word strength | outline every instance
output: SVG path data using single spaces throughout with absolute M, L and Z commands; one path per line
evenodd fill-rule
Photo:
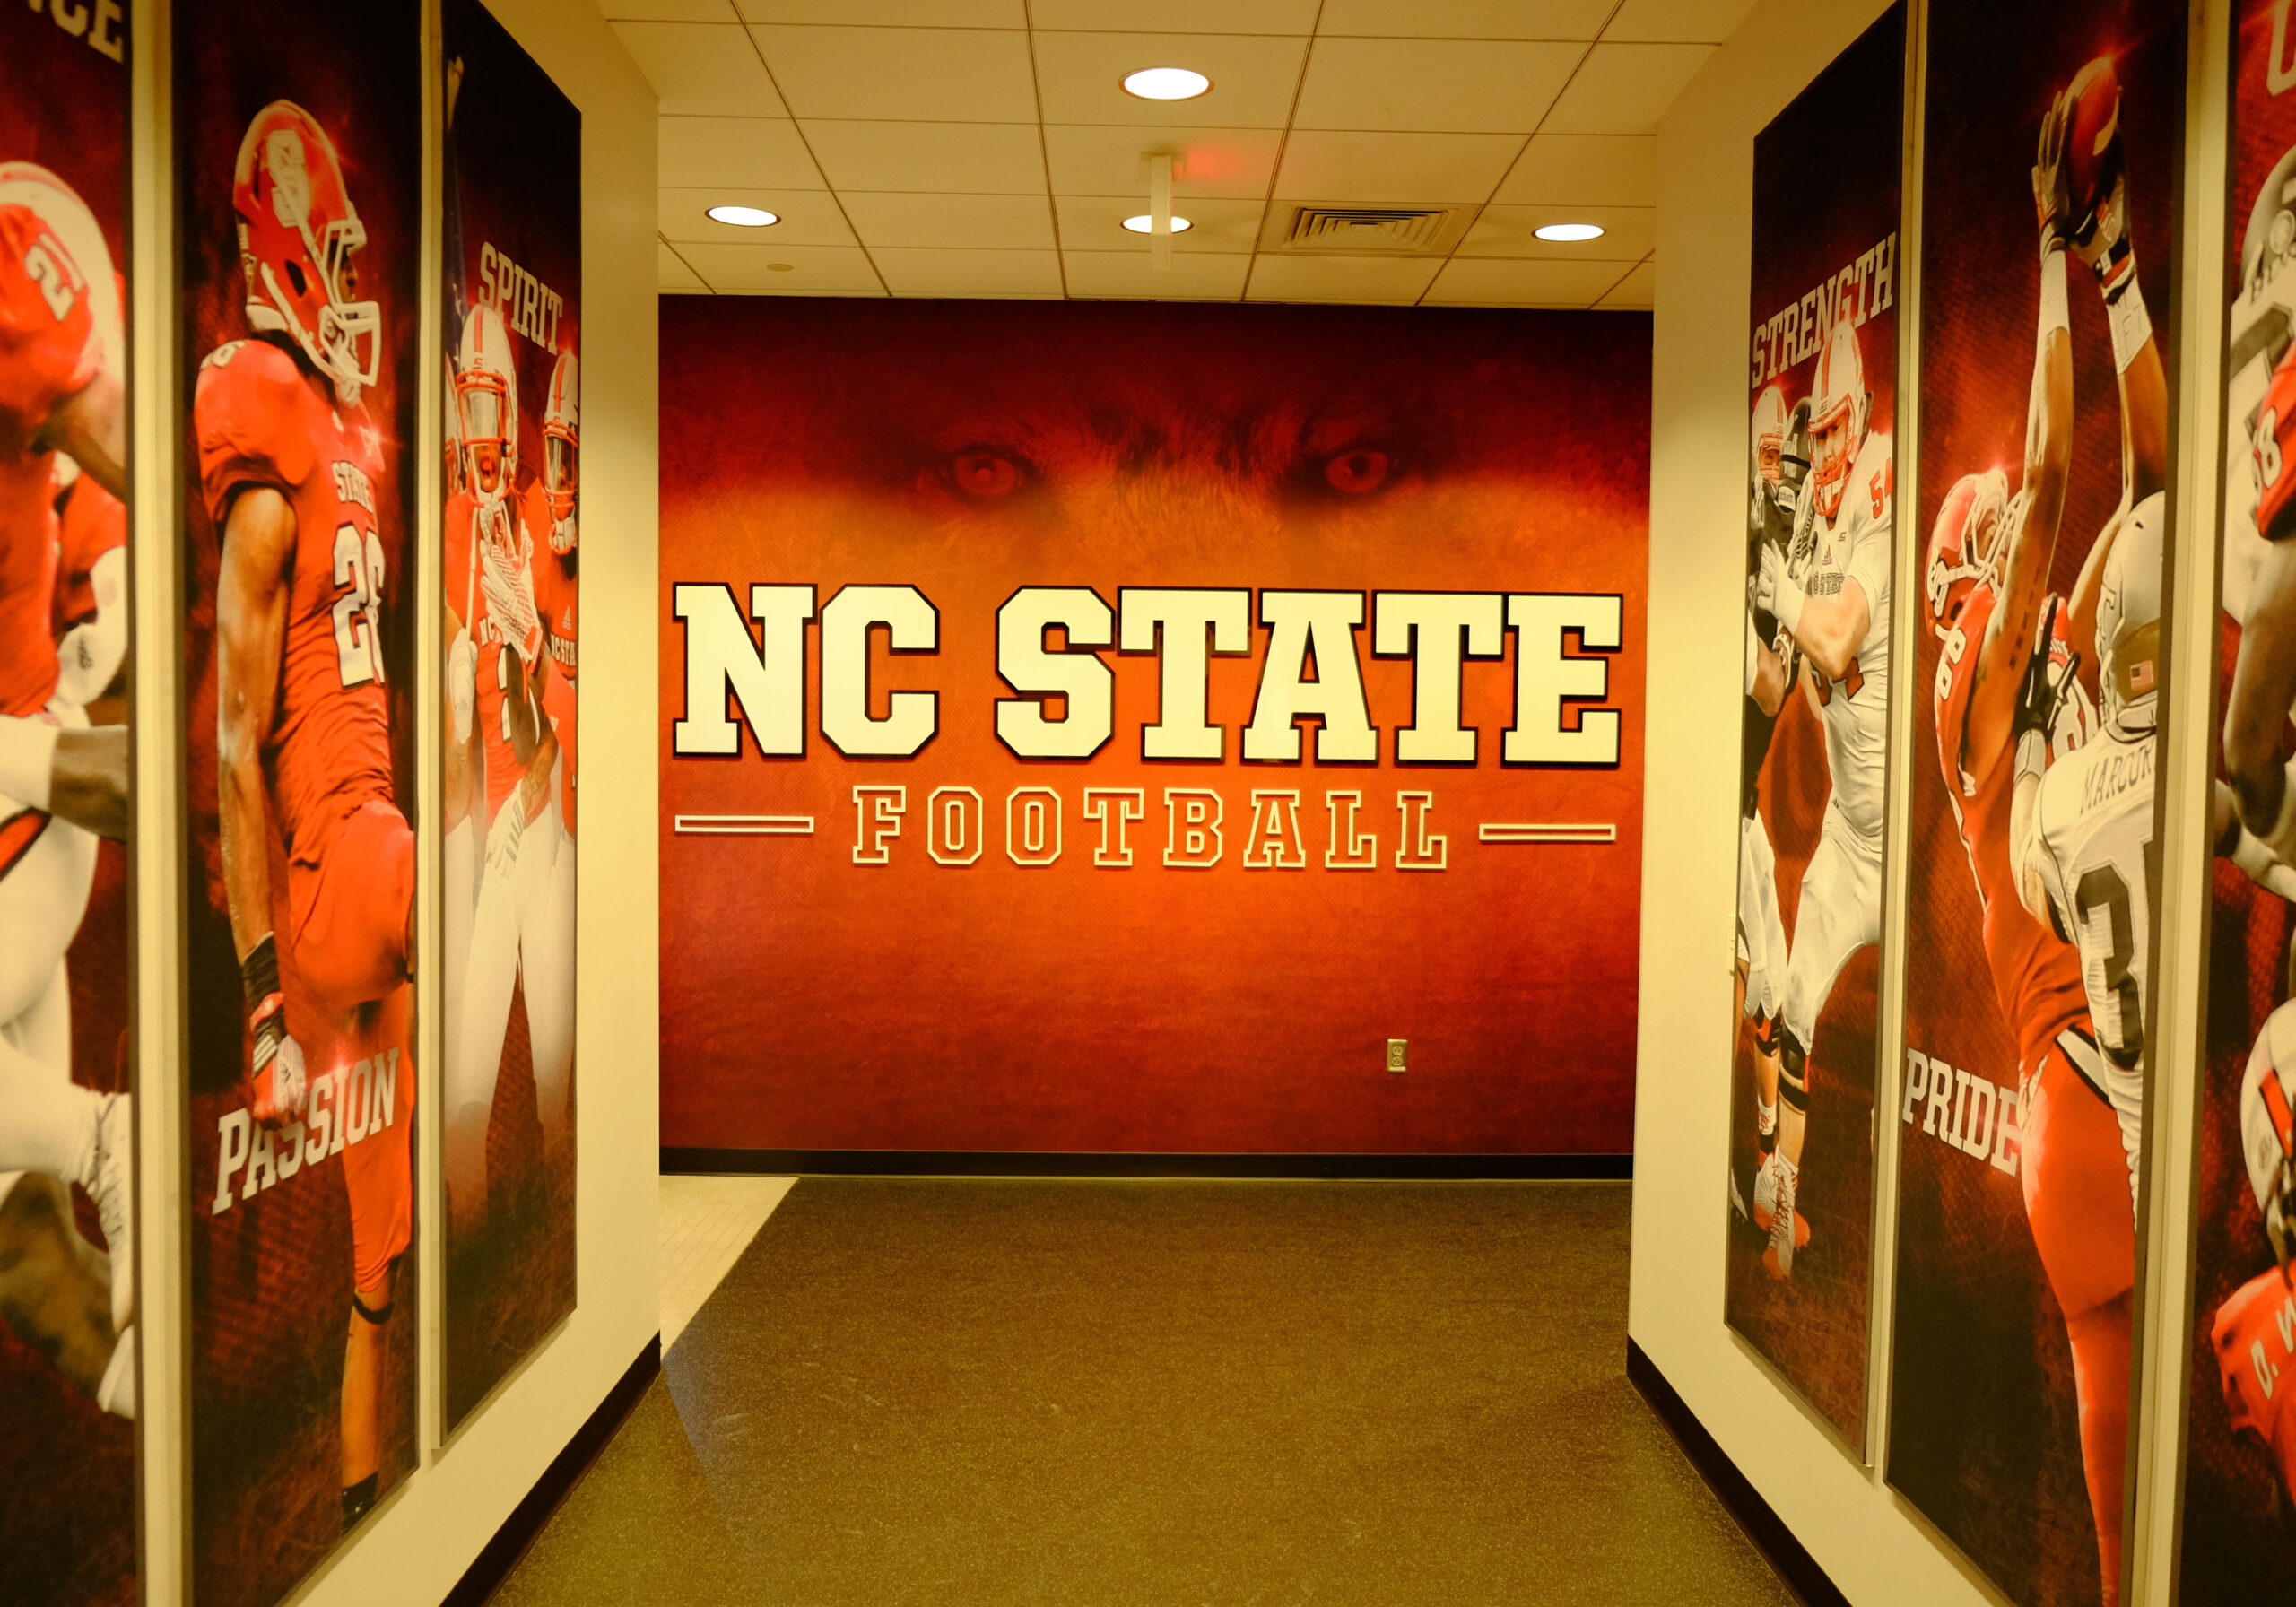
M 1272 590 L 1240 588 L 1119 588 L 1114 608 L 1090 586 L 1022 586 L 996 612 L 996 672 L 1014 695 L 995 697 L 996 736 L 1022 760 L 1090 760 L 1115 738 L 1115 673 L 1102 651 L 1157 657 L 1161 693 L 1157 718 L 1138 731 L 1143 760 L 1301 765 L 1308 744 L 1300 722 L 1312 720 L 1317 763 L 1378 763 L 1383 744 L 1365 699 L 1360 639 L 1368 622 L 1372 656 L 1411 661 L 1413 684 L 1411 723 L 1393 732 L 1396 764 L 1470 766 L 1479 761 L 1481 732 L 1461 724 L 1465 663 L 1504 658 L 1513 637 L 1514 715 L 1499 744 L 1506 766 L 1608 769 L 1619 764 L 1622 716 L 1609 698 L 1609 654 L 1622 647 L 1622 605 L 1618 595 Z M 892 656 L 939 653 L 939 611 L 912 585 L 848 585 L 819 608 L 812 585 L 752 585 L 744 618 L 732 586 L 697 582 L 673 586 L 673 614 L 683 624 L 684 713 L 673 728 L 675 758 L 736 758 L 745 726 L 761 755 L 800 758 L 806 752 L 810 632 L 819 634 L 819 733 L 847 759 L 904 759 L 917 754 L 941 729 L 938 691 L 870 686 L 871 637 L 883 630 Z M 1254 708 L 1237 743 L 1208 714 L 1209 660 L 1249 654 L 1265 647 Z

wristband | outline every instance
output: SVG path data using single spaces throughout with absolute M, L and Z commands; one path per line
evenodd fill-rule
M 2117 374 L 2124 374 L 2152 334 L 2149 314 L 2136 280 L 2133 256 L 2126 259 L 2128 270 L 2118 284 L 2106 290 L 2106 306 Z
M 253 1044 L 251 1071 L 259 1074 L 272 1061 L 287 1035 L 283 994 L 280 988 L 278 965 L 274 934 L 266 933 L 241 962 L 242 978 Z
M 2039 729 L 2031 729 L 2022 733 L 2017 741 L 2015 755 L 2015 779 L 2021 783 L 2028 775 L 2038 780 L 2042 777 L 2047 767 L 2048 734 Z
M 39 718 L 0 717 L 0 791 L 35 811 L 47 812 L 50 807 L 54 760 L 61 727 Z
M 2066 255 L 2061 242 L 2052 240 L 2042 255 L 2039 286 L 2039 338 L 2044 344 L 2052 332 L 2069 331 L 2069 315 Z

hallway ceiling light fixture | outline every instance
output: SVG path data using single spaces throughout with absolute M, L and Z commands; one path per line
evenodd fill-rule
M 1535 230 L 1535 236 L 1542 240 L 1572 243 L 1588 241 L 1600 238 L 1606 232 L 1601 226 L 1590 223 L 1564 222 L 1544 225 Z
M 717 222 L 743 228 L 761 228 L 779 222 L 779 216 L 772 212 L 745 205 L 726 204 L 709 207 L 706 215 Z
M 1152 215 L 1144 213 L 1122 220 L 1122 227 L 1132 233 L 1146 235 L 1152 232 L 1154 222 Z M 1174 234 L 1187 231 L 1192 225 L 1190 220 L 1174 214 L 1170 220 L 1170 230 Z
M 1122 86 L 1126 92 L 1139 98 L 1158 100 L 1183 100 L 1201 96 L 1210 89 L 1211 82 L 1205 75 L 1189 69 L 1176 67 L 1152 67 L 1132 72 L 1122 80 Z

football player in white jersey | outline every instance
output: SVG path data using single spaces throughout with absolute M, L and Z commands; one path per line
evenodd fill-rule
M 91 732 L 54 633 L 58 595 L 57 460 L 63 452 L 109 494 L 125 495 L 124 324 L 118 282 L 100 223 L 58 176 L 28 162 L 0 163 L 0 1304 L 20 1336 L 44 1351 L 113 1410 L 133 1410 L 132 1105 L 126 1096 L 101 1095 L 71 1081 L 72 1034 L 66 953 L 87 909 L 100 835 L 126 836 L 125 727 Z M 69 1184 L 90 1189 L 111 1250 L 109 1264 L 81 1240 L 72 1222 Z
M 1755 1051 L 1757 1194 L 1775 1167 L 1779 1065 L 1776 1022 L 1782 1008 L 1788 951 L 1777 899 L 1774 850 L 1759 807 L 1760 780 L 1792 677 L 1776 646 L 1779 631 L 1774 617 L 1755 608 L 1752 595 L 1763 547 L 1784 551 L 1790 542 L 1809 461 L 1797 413 L 1790 417 L 1782 389 L 1772 384 L 1757 397 L 1752 416 L 1748 516 L 1749 561 L 1742 743 L 1742 777 L 1736 983 L 1741 1016 L 1752 1022 Z M 1729 1182 L 1736 1209 L 1747 1215 L 1734 1165 Z M 1770 1228 L 1769 1206 L 1758 1203 L 1754 1216 L 1762 1231 Z
M 1894 478 L 1892 438 L 1869 428 L 1871 398 L 1865 385 L 1856 327 L 1846 317 L 1836 323 L 1820 353 L 1810 404 L 1811 470 L 1807 499 L 1811 550 L 1802 564 L 1764 547 L 1756 590 L 1757 605 L 1770 612 L 1799 653 L 1803 684 L 1824 731 L 1831 789 L 1818 846 L 1805 873 L 1787 971 L 1780 1034 L 1780 1138 L 1769 1185 L 1774 1199 L 1765 1265 L 1779 1277 L 1789 1276 L 1797 1239 L 1796 1192 L 1805 1139 L 1809 1091 L 1808 1056 L 1820 1015 L 1838 976 L 1856 950 L 1878 942 L 1886 757 Z

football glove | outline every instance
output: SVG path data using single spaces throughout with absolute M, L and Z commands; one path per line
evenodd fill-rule
M 517 647 L 521 656 L 531 664 L 540 656 L 542 628 L 534 595 L 530 562 L 532 548 L 531 536 L 521 528 L 513 538 L 505 530 L 500 538 L 491 532 L 483 542 L 481 581 L 490 620 L 505 641 Z
M 241 963 L 251 1047 L 248 1067 L 242 1082 L 252 1119 L 270 1128 L 301 1119 L 307 1091 L 307 1078 L 302 1049 L 289 1033 L 274 935 L 267 932 Z
M 2036 161 L 2031 170 L 2031 186 L 2043 253 L 2069 241 L 2073 224 L 2070 192 L 2065 161 L 2066 135 L 2071 109 L 2066 95 L 2059 94 L 2044 116 L 2040 127 Z
M 2066 694 L 2074 682 L 2081 660 L 2078 652 L 2070 654 L 2062 673 L 2052 668 L 2050 647 L 2059 601 L 2052 596 L 2040 620 L 2034 648 L 2020 686 L 2012 723 L 2012 737 L 2018 774 L 2040 775 L 2047 767 L 2048 744 Z
M 1797 634 L 1802 612 L 1807 598 L 1803 587 L 1789 576 L 1787 561 L 1775 547 L 1764 544 L 1760 556 L 1760 572 L 1756 579 L 1755 604 L 1757 610 L 1773 614 L 1785 632 Z
M 458 631 L 450 647 L 447 665 L 447 681 L 455 741 L 458 747 L 469 742 L 474 714 L 476 653 L 467 628 Z

